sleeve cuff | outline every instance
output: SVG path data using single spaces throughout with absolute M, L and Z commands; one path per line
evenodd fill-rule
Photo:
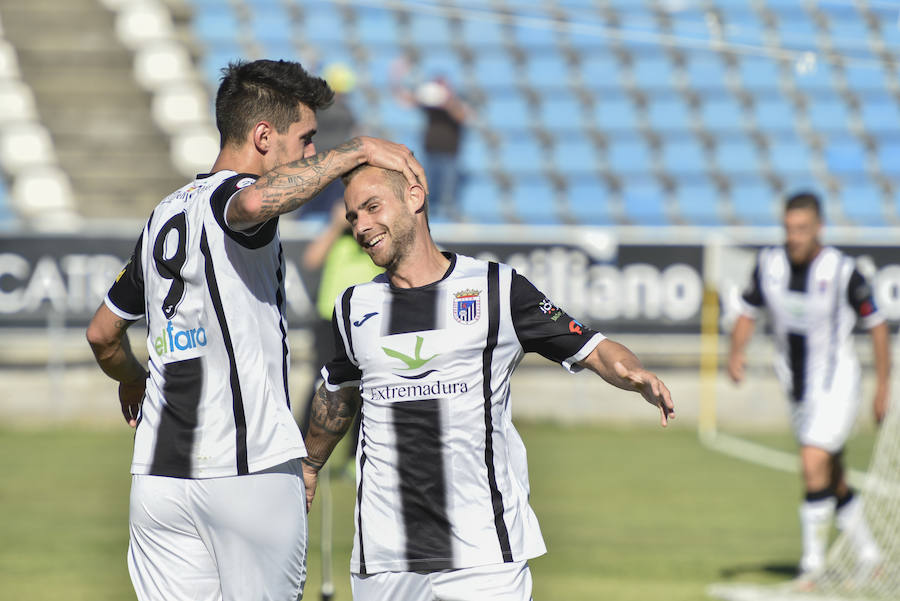
M 584 368 L 576 363 L 586 358 L 606 337 L 600 333 L 595 333 L 581 348 L 576 354 L 568 358 L 561 363 L 564 368 L 571 373 L 576 373 L 582 370 Z
M 329 380 L 330 375 L 326 367 L 323 367 L 321 371 L 321 375 L 323 379 L 325 388 L 330 392 L 335 392 L 343 388 L 352 387 L 359 387 L 361 382 L 358 380 L 341 382 L 337 384 L 332 384 Z
M 886 319 L 883 313 L 879 312 L 875 312 L 866 317 L 861 319 L 860 322 L 861 326 L 866 329 L 871 329 L 885 322 Z
M 108 295 L 104 298 L 104 304 L 116 315 L 124 319 L 131 321 L 136 321 L 142 318 L 144 313 L 136 314 L 125 311 L 115 305 Z
M 755 320 L 760 316 L 761 310 L 760 308 L 750 304 L 743 297 L 739 297 L 739 305 L 738 303 L 739 314 Z

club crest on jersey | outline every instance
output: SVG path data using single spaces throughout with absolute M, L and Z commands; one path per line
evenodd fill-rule
M 469 324 L 476 322 L 480 317 L 481 300 L 480 297 L 481 290 L 468 289 L 454 293 L 453 308 L 453 315 L 455 320 L 460 323 Z

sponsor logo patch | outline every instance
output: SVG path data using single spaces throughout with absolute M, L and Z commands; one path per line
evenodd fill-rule
M 545 298 L 537 305 L 543 314 L 549 315 L 559 310 L 549 299 Z

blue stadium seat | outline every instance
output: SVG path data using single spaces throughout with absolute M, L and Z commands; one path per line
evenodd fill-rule
M 555 199 L 556 193 L 548 182 L 544 178 L 527 177 L 515 179 L 511 196 L 516 217 L 525 223 L 538 225 L 549 224 L 556 224 L 560 222 L 560 218 Z
M 594 145 L 589 139 L 576 133 L 557 137 L 553 153 L 555 169 L 568 177 L 572 174 L 596 173 L 601 165 L 600 158 Z
M 205 44 L 219 45 L 236 44 L 239 38 L 241 28 L 234 12 L 229 9 L 220 6 L 215 9 L 208 9 L 201 6 L 196 9 L 191 23 L 193 34 Z
M 664 198 L 664 192 L 659 185 L 651 181 L 632 180 L 627 182 L 623 187 L 622 193 L 625 217 L 633 224 L 647 226 L 664 225 L 670 223 L 666 213 Z
M 894 140 L 892 141 L 882 140 L 879 144 L 877 153 L 880 167 L 882 171 L 895 177 L 900 177 L 900 141 Z
M 615 90 L 621 93 L 621 87 L 623 83 L 623 73 L 622 68 L 615 56 L 607 52 L 593 53 L 582 54 L 580 68 L 582 82 L 589 90 Z
M 413 43 L 423 48 L 437 47 L 442 49 L 447 48 L 452 44 L 454 35 L 452 31 L 449 19 L 443 16 L 410 12 L 409 32 Z
M 652 158 L 650 150 L 647 144 L 642 138 L 611 138 L 608 150 L 608 167 L 616 173 L 649 173 L 652 165 Z
M 848 107 L 840 97 L 820 92 L 811 98 L 807 106 L 807 114 L 813 128 L 819 132 L 834 133 L 842 133 L 849 132 L 849 124 L 850 116 Z
M 562 54 L 553 50 L 546 49 L 539 52 L 532 52 L 527 55 L 525 65 L 525 74 L 529 83 L 537 89 L 568 86 L 572 82 L 569 66 Z
M 860 14 L 851 4 L 841 5 L 837 3 L 823 3 L 816 8 L 827 16 L 829 29 L 831 33 L 831 40 L 835 47 L 840 50 L 857 51 L 867 47 L 867 40 L 870 34 L 867 26 Z M 892 17 L 896 23 L 896 11 Z
M 607 94 L 601 94 L 594 97 L 594 109 L 593 114 L 596 128 L 610 132 L 624 132 L 633 133 L 638 127 L 638 119 L 635 105 L 630 98 L 620 93 L 611 93 Z
M 476 55 L 472 72 L 478 85 L 486 89 L 499 88 L 513 88 L 518 82 L 518 69 L 514 62 L 506 53 L 498 52 L 481 52 Z
M 605 33 L 598 28 L 584 27 L 578 22 L 580 11 L 571 19 L 570 23 L 575 27 L 571 26 L 564 31 L 561 36 L 561 40 L 569 45 L 576 50 L 585 53 L 595 54 L 605 50 L 608 40 Z
M 663 139 L 662 154 L 662 166 L 670 175 L 679 176 L 703 175 L 708 170 L 708 160 L 700 143 L 691 137 L 687 136 L 671 136 Z
M 832 70 L 827 61 L 823 59 L 816 61 L 815 66 L 808 66 L 804 69 L 801 69 L 796 66 L 793 70 L 794 81 L 799 89 L 809 94 L 811 98 L 816 99 L 820 95 L 834 93 L 836 90 L 832 77 Z
M 524 135 L 516 135 L 507 138 L 500 144 L 498 158 L 502 170 L 512 173 L 520 173 L 535 174 L 546 160 L 546 152 L 533 137 Z
M 583 176 L 567 179 L 567 208 L 572 220 L 577 224 L 594 225 L 603 225 L 612 224 L 614 221 L 609 203 L 608 192 L 603 182 L 596 178 Z
M 485 174 L 494 160 L 494 154 L 482 136 L 478 135 L 477 131 L 469 130 L 462 138 L 460 150 L 460 156 L 461 170 L 466 173 L 479 174 Z
M 726 67 L 718 55 L 710 51 L 692 51 L 686 54 L 688 59 L 685 66 L 688 82 L 693 89 L 699 92 L 711 91 L 721 94 L 726 93 L 727 88 Z
M 523 130 L 534 124 L 535 118 L 528 104 L 523 97 L 515 93 L 487 95 L 486 103 L 481 112 L 481 117 L 492 127 L 503 130 Z
M 715 155 L 719 167 L 726 173 L 757 173 L 760 168 L 759 154 L 751 141 L 742 135 L 718 140 Z
M 337 8 L 329 4 L 317 3 L 315 5 L 304 7 L 304 17 L 301 24 L 303 40 L 311 44 L 328 44 L 339 43 L 343 44 L 349 35 L 345 22 Z
M 876 62 L 871 62 L 862 63 L 846 62 L 843 67 L 845 78 L 848 85 L 851 89 L 862 95 L 865 95 L 877 92 L 884 92 L 886 85 L 883 68 Z
M 692 121 L 690 113 L 686 103 L 676 95 L 658 95 L 650 98 L 647 107 L 647 116 L 650 126 L 661 133 L 670 132 L 684 131 L 689 129 Z
M 862 146 L 857 141 L 850 139 L 843 139 L 839 141 L 833 141 L 826 146 L 824 153 L 826 164 L 830 171 L 840 176 L 849 175 L 865 175 L 866 154 Z
M 710 34 L 706 14 L 697 8 L 690 7 L 690 5 L 681 5 L 677 11 L 672 11 L 669 15 L 671 20 L 672 32 L 675 35 L 693 40 L 709 40 Z
M 886 95 L 865 98 L 861 104 L 861 117 L 864 127 L 873 135 L 877 137 L 884 136 L 900 136 L 900 106 L 893 97 Z
M 414 106 L 404 106 L 395 101 L 390 97 L 382 97 L 378 105 L 378 113 L 380 122 L 382 126 L 393 129 L 413 130 L 417 130 L 422 128 L 424 124 L 424 118 L 421 110 Z
M 879 188 L 871 182 L 864 180 L 845 183 L 840 195 L 841 206 L 844 216 L 858 225 L 873 226 L 882 226 L 886 223 L 885 207 L 883 196 Z
M 678 213 L 686 223 L 696 225 L 719 225 L 723 224 L 722 215 L 722 201 L 718 192 L 713 184 L 707 180 L 700 180 L 693 182 L 682 181 L 678 183 L 675 196 Z
M 282 10 L 270 10 L 251 13 L 250 29 L 256 41 L 265 45 L 270 43 L 283 45 L 290 44 L 299 37 L 299 28 L 294 26 L 288 13 Z
M 395 47 L 402 38 L 397 17 L 394 10 L 363 7 L 355 8 L 356 17 L 355 40 L 365 46 L 376 46 L 381 45 Z
M 466 177 L 460 192 L 460 210 L 467 221 L 485 224 L 499 224 L 507 221 L 502 212 L 502 191 L 493 179 L 486 177 Z
M 780 75 L 779 67 L 776 61 L 772 59 L 754 56 L 745 56 L 740 59 L 739 68 L 740 77 L 745 87 L 752 91 L 759 91 L 761 90 L 773 92 L 777 91 Z
M 709 131 L 718 132 L 740 130 L 744 121 L 743 112 L 738 102 L 730 96 L 723 96 L 716 95 L 703 98 L 700 107 L 700 120 Z
M 769 187 L 754 178 L 748 181 L 732 180 L 730 197 L 733 215 L 743 224 L 748 225 L 771 226 L 779 223 L 780 215 L 776 206 L 775 197 Z
M 760 46 L 765 45 L 765 27 L 758 17 L 745 2 L 739 2 L 729 5 L 717 2 L 719 8 L 723 13 L 725 25 L 723 29 L 724 37 L 731 42 Z
M 785 98 L 765 97 L 757 97 L 754 101 L 754 111 L 756 122 L 760 129 L 767 133 L 794 133 L 796 122 L 796 115 L 793 107 Z
M 461 42 L 465 45 L 473 48 L 482 49 L 491 49 L 498 48 L 506 38 L 504 25 L 494 20 L 489 20 L 473 17 L 469 17 L 461 19 Z
M 670 61 L 666 59 L 664 55 L 655 53 L 653 54 L 637 54 L 633 56 L 632 73 L 638 85 L 645 88 L 657 90 L 661 88 L 668 88 L 672 87 L 675 71 Z
M 774 137 L 769 139 L 769 157 L 772 168 L 786 177 L 791 181 L 809 175 L 811 168 L 811 158 L 809 149 L 803 141 L 795 137 Z
M 564 92 L 554 93 L 543 96 L 538 113 L 540 125 L 558 133 L 563 133 L 573 130 L 581 130 L 585 124 L 584 111 L 581 104 L 573 95 Z
M 511 28 L 513 39 L 518 47 L 527 50 L 555 50 L 558 46 L 560 35 L 550 26 L 541 26 L 550 24 L 546 21 L 542 21 L 538 19 L 517 20 Z

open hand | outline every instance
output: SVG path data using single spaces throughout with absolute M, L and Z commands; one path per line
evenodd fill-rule
M 627 382 L 651 404 L 658 407 L 661 415 L 661 423 L 663 427 L 667 426 L 669 419 L 674 419 L 674 405 L 669 391 L 665 385 L 654 373 L 641 368 L 629 370 L 622 362 L 618 361 L 614 365 L 614 369 L 617 375 Z

